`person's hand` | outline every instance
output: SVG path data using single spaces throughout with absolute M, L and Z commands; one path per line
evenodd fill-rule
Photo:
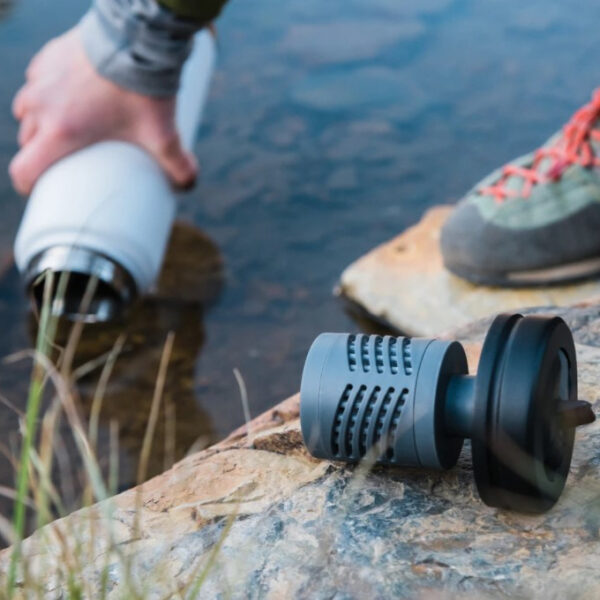
M 13 102 L 13 114 L 20 122 L 18 141 L 21 149 L 11 162 L 9 170 L 15 190 L 24 195 L 29 194 L 40 175 L 52 164 L 61 158 L 83 147 L 104 139 L 116 139 L 136 143 L 153 155 L 176 186 L 187 187 L 193 184 L 198 169 L 192 154 L 183 150 L 174 124 L 175 98 L 160 99 L 144 96 L 122 88 L 97 74 L 86 55 L 76 27 L 46 44 L 31 61 L 26 72 L 26 82 L 16 95 Z

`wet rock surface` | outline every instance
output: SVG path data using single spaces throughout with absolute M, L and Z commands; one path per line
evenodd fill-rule
M 45 573 L 48 597 L 60 597 L 60 569 L 65 553 L 59 540 L 67 539 L 72 548 L 79 542 L 87 585 L 98 585 L 103 566 L 107 564 L 109 598 L 121 597 L 125 588 L 122 556 L 106 552 L 106 533 L 90 542 L 90 531 L 111 532 L 120 552 L 131 561 L 130 578 L 151 597 L 162 598 L 178 590 L 183 594 L 193 588 L 194 579 L 202 578 L 201 597 L 222 598 L 389 598 L 440 597 L 433 594 L 479 598 L 596 598 L 600 592 L 600 571 L 596 566 L 600 547 L 599 422 L 579 429 L 571 471 L 565 492 L 556 506 L 543 516 L 528 516 L 488 508 L 477 497 L 467 447 L 456 468 L 446 472 L 377 468 L 371 472 L 311 458 L 303 448 L 298 419 L 298 396 L 294 396 L 229 436 L 224 442 L 182 460 L 175 467 L 138 488 L 121 494 L 111 501 L 80 512 L 43 529 L 25 542 L 25 552 L 32 557 L 31 568 Z M 594 305 L 552 310 L 562 315 L 573 329 L 577 344 L 580 396 L 592 402 L 596 413 L 600 410 L 600 309 Z M 489 323 L 481 320 L 457 332 L 467 345 L 471 370 L 475 370 L 480 346 Z M 6 568 L 7 552 L 0 556 L 0 568 Z M 139 520 L 134 517 L 136 506 L 141 507 Z
M 429 210 L 419 223 L 398 236 L 376 248 L 348 267 L 342 274 L 339 289 L 340 293 L 373 318 L 410 335 L 430 336 L 497 313 L 514 311 L 524 307 L 551 306 L 563 306 L 600 297 L 600 281 L 596 280 L 566 286 L 505 289 L 474 285 L 453 275 L 443 267 L 439 246 L 440 228 L 452 209 L 446 205 Z

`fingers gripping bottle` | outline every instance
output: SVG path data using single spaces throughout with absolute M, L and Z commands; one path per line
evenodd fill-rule
M 40 302 L 44 285 L 41 274 L 48 271 L 69 274 L 65 297 L 57 306 L 62 316 L 89 322 L 108 320 L 115 317 L 137 297 L 150 289 L 158 276 L 176 211 L 175 195 L 169 181 L 156 161 L 145 151 L 134 144 L 120 141 L 103 141 L 83 149 L 58 161 L 41 176 L 31 193 L 15 242 L 15 260 L 24 282 L 34 301 Z M 176 123 L 184 148 L 191 150 L 207 96 L 216 55 L 215 41 L 211 32 L 206 28 L 195 36 L 193 49 L 184 67 L 176 107 Z M 82 296 L 91 277 L 97 277 L 96 291 L 84 314 L 80 311 Z

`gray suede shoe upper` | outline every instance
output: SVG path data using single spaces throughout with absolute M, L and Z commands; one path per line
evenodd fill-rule
M 561 132 L 553 137 L 538 151 L 523 157 L 508 166 L 496 171 L 475 186 L 457 206 L 444 226 L 441 235 L 441 249 L 445 266 L 457 275 L 477 283 L 504 284 L 528 283 L 527 277 L 520 278 L 518 273 L 540 271 L 584 261 L 600 256 L 600 159 L 600 132 L 597 121 L 600 110 L 600 95 L 596 93 L 592 102 L 579 110 Z M 592 274 L 575 269 L 572 273 Z M 549 273 L 546 282 L 555 282 Z

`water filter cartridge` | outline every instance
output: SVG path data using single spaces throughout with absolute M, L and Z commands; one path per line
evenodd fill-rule
M 313 456 L 338 461 L 376 463 L 394 466 L 449 469 L 457 462 L 465 438 L 470 440 L 476 486 L 483 501 L 490 506 L 534 513 L 546 511 L 556 503 L 565 485 L 571 462 L 576 427 L 593 422 L 595 417 L 591 404 L 577 398 L 577 372 L 575 347 L 572 332 L 560 317 L 515 314 L 496 317 L 485 338 L 476 375 L 469 375 L 464 347 L 457 341 L 357 334 L 324 333 L 315 339 L 308 353 L 302 376 L 300 396 L 300 421 L 304 442 Z
M 169 180 L 153 157 L 135 144 L 118 141 L 103 141 L 83 149 L 58 161 L 41 176 L 31 194 L 16 238 L 14 251 L 17 266 L 33 299 L 39 302 L 43 286 L 40 275 L 49 270 L 57 274 L 69 273 L 68 291 L 59 308 L 64 316 L 89 322 L 107 320 L 116 316 L 138 296 L 150 290 L 159 273 L 175 214 L 176 206 L 175 195 Z M 195 36 L 193 49 L 184 67 L 176 107 L 176 124 L 185 149 L 191 149 L 206 100 L 216 56 L 215 40 L 211 32 L 205 28 Z M 83 315 L 80 310 L 82 295 L 91 276 L 98 278 L 95 296 Z

